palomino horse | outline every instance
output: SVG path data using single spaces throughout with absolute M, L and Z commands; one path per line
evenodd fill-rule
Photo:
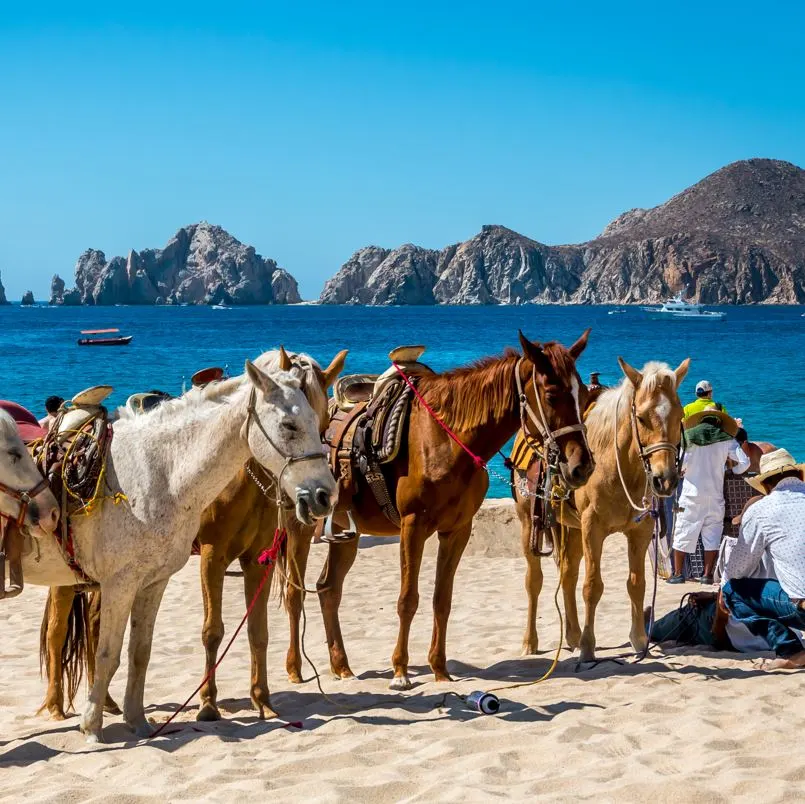
M 437 681 L 451 681 L 446 662 L 446 635 L 455 573 L 471 532 L 473 518 L 488 489 L 488 473 L 450 438 L 419 400 L 413 400 L 408 427 L 398 456 L 387 466 L 386 479 L 402 523 L 399 528 L 386 518 L 363 476 L 355 471 L 355 493 L 340 482 L 339 512 L 349 511 L 359 532 L 383 535 L 400 534 L 401 589 L 398 601 L 399 633 L 393 656 L 394 675 L 390 688 L 404 690 L 412 686 L 408 673 L 408 642 L 410 627 L 419 603 L 418 580 L 425 540 L 438 531 L 439 541 L 434 599 L 434 626 L 428 660 Z M 424 373 L 418 375 L 418 390 L 425 402 L 468 449 L 487 462 L 523 424 L 537 437 L 555 433 L 560 452 L 560 471 L 571 488 L 583 484 L 593 470 L 593 462 L 582 432 L 578 395 L 581 383 L 574 364 L 586 346 L 589 329 L 568 349 L 557 343 L 535 344 L 519 334 L 523 355 L 509 349 L 502 357 L 485 358 L 474 365 L 440 374 Z M 345 576 L 355 559 L 359 540 L 333 544 L 318 584 L 333 673 L 343 678 L 351 675 L 341 636 L 338 611 Z
M 76 557 L 84 572 L 101 585 L 101 614 L 94 679 L 80 729 L 93 741 L 102 739 L 103 709 L 110 681 L 118 667 L 126 623 L 130 618 L 129 670 L 123 708 L 125 720 L 140 737 L 153 733 L 144 713 L 143 694 L 157 612 L 169 577 L 186 563 L 205 508 L 212 503 L 250 457 L 277 477 L 280 489 L 295 502 L 297 517 L 308 524 L 330 512 L 336 487 L 321 450 L 318 421 L 300 387 L 300 381 L 288 372 L 267 368 L 276 364 L 276 354 L 266 353 L 254 364 L 247 362 L 244 375 L 166 403 L 145 416 L 123 413 L 116 423 L 106 465 L 106 482 L 111 495 L 125 494 L 125 501 L 115 505 L 106 503 L 88 515 L 70 518 Z M 23 559 L 25 578 L 39 585 L 71 585 L 77 581 L 63 561 L 61 572 L 43 573 L 40 562 Z M 41 556 L 59 549 L 52 540 L 40 539 Z
M 665 363 L 649 362 L 639 372 L 619 357 L 625 377 L 619 385 L 603 392 L 586 418 L 587 436 L 595 461 L 595 470 L 585 485 L 574 492 L 575 505 L 581 520 L 581 529 L 567 528 L 561 553 L 563 594 L 566 619 L 566 642 L 570 648 L 581 647 L 580 658 L 584 662 L 595 658 L 594 618 L 597 605 L 603 592 L 600 564 L 604 539 L 611 533 L 622 532 L 627 536 L 629 571 L 627 589 L 631 603 L 631 645 L 637 653 L 645 649 L 648 641 L 643 613 L 646 552 L 652 537 L 653 519 L 647 515 L 652 497 L 667 497 L 673 494 L 679 482 L 679 449 L 683 411 L 677 391 L 688 370 L 690 360 L 686 359 L 673 371 Z M 538 557 L 531 555 L 524 538 L 524 550 L 529 566 L 526 586 L 529 599 L 529 613 L 524 639 L 524 652 L 534 652 L 537 647 L 535 620 L 542 575 Z M 585 560 L 586 576 L 583 592 L 586 612 L 584 631 L 580 629 L 575 595 L 582 552 Z M 518 500 L 521 521 L 526 501 Z
M 202 637 L 206 655 L 205 675 L 212 673 L 223 636 L 222 601 L 224 578 L 227 567 L 237 558 L 243 571 L 246 602 L 252 601 L 266 571 L 257 561 L 280 523 L 274 479 L 265 473 L 255 461 L 250 461 L 227 486 L 219 497 L 204 511 L 196 542 L 200 547 L 200 569 L 204 609 Z M 52 588 L 44 614 L 41 636 L 42 662 L 47 671 L 48 688 L 44 706 L 55 720 L 65 718 L 65 692 L 70 707 L 87 660 L 90 682 L 94 671 L 93 640 L 97 633 L 98 595 L 93 593 L 89 612 L 85 610 L 86 601 L 71 588 Z M 303 598 L 302 586 L 314 528 L 286 513 L 282 523 L 289 534 L 282 559 L 290 582 L 284 592 L 290 627 L 290 641 L 286 661 L 289 680 L 301 683 L 300 621 Z M 318 418 L 321 432 L 327 425 L 327 391 L 343 368 L 348 351 L 340 351 L 324 371 L 314 359 L 304 354 L 288 355 L 279 347 L 278 367 L 300 379 L 302 389 Z M 261 718 L 274 716 L 269 703 L 266 657 L 268 638 L 267 607 L 269 585 L 265 584 L 249 614 L 247 628 L 251 657 L 251 698 Z M 198 720 L 216 720 L 221 717 L 216 703 L 217 691 L 214 673 L 201 690 L 202 705 L 197 716 Z M 116 711 L 115 702 L 108 698 L 105 710 Z

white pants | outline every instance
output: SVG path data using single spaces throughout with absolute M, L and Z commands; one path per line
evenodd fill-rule
M 718 551 L 723 533 L 723 523 L 725 508 L 723 499 L 705 498 L 698 496 L 694 498 L 689 497 L 683 493 L 679 500 L 679 508 L 684 509 L 677 513 L 673 536 L 673 549 L 690 554 L 695 552 L 700 533 L 705 551 Z

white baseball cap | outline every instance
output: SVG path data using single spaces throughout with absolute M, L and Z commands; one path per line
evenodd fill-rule
M 703 395 L 707 393 L 712 392 L 712 386 L 710 382 L 706 380 L 702 380 L 697 383 L 695 389 L 696 395 Z

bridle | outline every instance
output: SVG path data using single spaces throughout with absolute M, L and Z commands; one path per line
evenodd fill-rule
M 283 496 L 282 481 L 284 474 L 293 464 L 306 461 L 319 460 L 324 461 L 325 465 L 329 467 L 326 456 L 323 451 L 296 456 L 287 454 L 278 446 L 265 429 L 256 411 L 256 389 L 252 387 L 247 408 L 246 431 L 246 439 L 248 440 L 252 420 L 264 437 L 276 452 L 284 459 L 284 463 L 278 475 L 269 473 L 275 485 L 276 493 L 276 501 L 278 506 L 283 506 Z M 267 489 L 258 482 L 252 472 L 248 472 L 251 478 L 257 483 L 258 487 L 265 494 Z
M 550 466 L 555 467 L 562 450 L 557 439 L 565 435 L 576 432 L 580 432 L 587 447 L 586 426 L 582 421 L 556 429 L 551 429 L 542 403 L 536 380 L 536 367 L 532 366 L 531 383 L 534 391 L 537 408 L 537 413 L 532 409 L 525 392 L 520 374 L 520 368 L 523 358 L 519 358 L 515 367 L 515 376 L 520 408 L 521 427 L 526 436 L 527 440 L 536 441 L 536 437 L 530 431 L 527 425 L 529 419 L 542 439 L 542 443 L 547 449 L 547 459 Z
M 24 524 L 30 505 L 38 495 L 49 487 L 47 479 L 42 478 L 34 487 L 28 490 L 20 490 L 14 489 L 0 482 L 0 491 L 15 500 L 19 502 L 19 511 L 16 518 L 0 510 L 0 520 L 6 520 L 14 523 L 17 527 L 22 528 Z
M 632 433 L 644 471 L 645 483 L 642 505 L 638 505 L 633 501 L 624 478 L 621 466 L 618 442 L 619 410 L 620 397 L 616 406 L 613 429 L 613 448 L 615 452 L 616 464 L 621 485 L 629 503 L 638 512 L 645 513 L 651 509 L 651 505 L 645 505 L 649 497 L 658 498 L 668 496 L 659 494 L 654 490 L 651 483 L 652 473 L 650 462 L 650 456 L 657 452 L 668 451 L 673 453 L 677 474 L 681 471 L 685 451 L 683 438 L 681 442 L 682 446 L 666 441 L 659 441 L 649 445 L 645 445 L 640 437 L 638 426 L 635 397 L 637 392 L 635 388 L 630 407 L 630 425 Z

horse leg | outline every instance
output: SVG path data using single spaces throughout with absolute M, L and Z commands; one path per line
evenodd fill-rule
M 309 528 L 299 528 L 289 533 L 286 561 L 286 571 L 288 579 L 285 591 L 285 605 L 289 620 L 289 645 L 286 657 L 286 671 L 290 683 L 302 683 L 302 661 L 300 645 L 300 619 L 305 596 L 303 588 L 311 541 Z
M 200 691 L 201 705 L 196 719 L 200 721 L 218 721 L 221 717 L 217 704 L 217 688 L 214 669 L 217 659 L 217 653 L 224 635 L 224 625 L 222 617 L 222 604 L 224 577 L 228 563 L 226 556 L 219 554 L 215 545 L 210 543 L 202 545 L 200 567 L 204 617 L 202 632 L 202 641 L 205 651 L 205 663 L 204 678 L 207 679 Z M 244 584 L 246 575 L 244 570 Z
M 565 637 L 567 646 L 571 649 L 577 649 L 581 642 L 581 631 L 578 614 L 576 595 L 580 565 L 583 552 L 581 531 L 569 528 L 565 530 L 566 543 L 563 550 L 562 584 L 565 615 Z
M 536 622 L 538 602 L 543 583 L 543 576 L 541 558 L 533 554 L 530 547 L 532 528 L 532 521 L 530 513 L 530 501 L 518 500 L 516 506 L 521 526 L 521 539 L 523 554 L 526 560 L 525 588 L 527 593 L 528 609 L 525 633 L 523 639 L 521 655 L 525 656 L 536 654 L 538 650 L 538 636 L 536 626 Z
M 452 531 L 438 533 L 439 543 L 435 586 L 433 599 L 434 611 L 434 622 L 431 645 L 429 653 L 429 663 L 434 673 L 436 681 L 452 681 L 446 667 L 446 637 L 448 620 L 451 609 L 454 578 L 459 563 L 470 537 L 472 526 L 471 521 L 465 525 Z
M 601 559 L 604 537 L 597 532 L 588 530 L 584 535 L 584 553 L 586 574 L 583 592 L 585 607 L 585 621 L 580 644 L 580 661 L 592 661 L 595 657 L 595 639 L 594 628 L 595 612 L 603 591 L 603 582 L 601 576 Z
M 411 624 L 417 610 L 419 601 L 418 580 L 426 535 L 416 521 L 416 516 L 408 516 L 403 520 L 400 537 L 401 587 L 397 606 L 399 621 L 398 639 L 392 658 L 394 675 L 389 688 L 396 690 L 407 690 L 413 686 L 408 674 L 408 644 Z
M 131 612 L 131 622 L 129 642 L 129 670 L 123 708 L 125 721 L 135 732 L 139 738 L 150 737 L 154 730 L 145 717 L 143 698 L 146 674 L 150 659 L 155 621 L 162 598 L 169 579 L 165 578 L 140 589 L 136 594 Z
M 350 669 L 343 641 L 338 614 L 346 575 L 354 563 L 358 551 L 359 537 L 346 542 L 332 543 L 328 544 L 328 557 L 317 582 L 317 586 L 330 658 L 330 665 L 332 674 L 342 679 L 352 678 L 354 674 Z
M 120 663 L 120 655 L 126 626 L 137 590 L 136 583 L 130 573 L 114 576 L 100 586 L 102 594 L 100 631 L 95 659 L 95 677 L 89 695 L 87 705 L 81 720 L 80 730 L 87 735 L 88 742 L 102 742 L 103 713 L 109 684 Z
M 633 648 L 637 653 L 641 653 L 646 648 L 648 641 L 643 607 L 645 596 L 645 563 L 647 550 L 652 538 L 651 521 L 649 520 L 647 528 L 634 529 L 627 534 L 629 570 L 629 577 L 627 581 L 627 591 L 630 599 L 631 619 L 630 641 Z
M 90 688 L 94 682 L 95 666 L 95 657 L 100 630 L 101 596 L 100 591 L 88 593 L 88 626 L 87 649 L 87 667 L 88 683 Z M 108 714 L 119 715 L 123 712 L 108 692 L 107 693 L 103 711 Z
M 46 709 L 53 720 L 64 720 L 66 716 L 64 709 L 64 684 L 62 658 L 62 649 L 67 638 L 68 622 L 75 592 L 72 586 L 56 586 L 49 589 L 42 626 L 40 645 L 40 655 L 46 671 L 47 689 L 46 697 L 39 711 Z
M 244 591 L 247 606 L 251 605 L 253 599 L 257 596 L 249 614 L 247 626 L 251 657 L 251 684 L 250 691 L 252 703 L 258 711 L 260 720 L 273 718 L 277 716 L 270 703 L 267 675 L 268 619 L 267 608 L 271 580 L 266 581 L 258 595 L 258 590 L 267 572 L 273 571 L 260 564 L 241 558 L 241 564 L 244 575 Z

